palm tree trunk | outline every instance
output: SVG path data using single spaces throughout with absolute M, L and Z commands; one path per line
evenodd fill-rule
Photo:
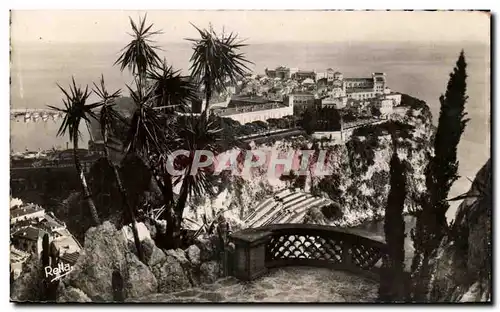
M 188 195 L 188 182 L 186 177 L 182 184 L 177 204 L 175 208 L 175 212 L 173 215 L 172 226 L 173 224 L 172 231 L 172 244 L 175 246 L 172 248 L 179 248 L 181 244 L 181 222 L 184 209 L 187 201 Z
M 134 210 L 129 204 L 127 197 L 126 191 L 123 185 L 117 166 L 111 161 L 107 143 L 107 135 L 105 132 L 103 137 L 104 143 L 105 156 L 109 164 L 113 169 L 114 174 L 120 194 L 121 194 L 122 202 L 125 207 L 125 211 L 128 213 L 130 220 L 132 224 L 132 230 L 135 244 L 138 255 L 140 261 L 146 264 L 145 258 L 139 237 L 137 227 L 137 222 L 135 216 Z
M 73 135 L 73 145 L 74 159 L 75 165 L 80 181 L 82 187 L 82 191 L 84 196 L 84 199 L 87 203 L 89 207 L 91 215 L 95 225 L 99 225 L 100 221 L 98 215 L 97 210 L 91 196 L 87 183 L 86 179 L 85 174 L 82 169 L 78 154 L 78 131 L 75 131 Z
M 163 175 L 163 181 L 159 178 L 159 174 L 153 167 L 148 159 L 142 155 L 136 154 L 142 161 L 152 175 L 153 177 L 153 182 L 157 185 L 161 192 L 163 197 L 165 206 L 165 210 L 160 217 L 162 217 L 166 220 L 167 224 L 167 232 L 163 235 L 157 232 L 157 244 L 160 248 L 169 249 L 175 249 L 179 244 L 174 243 L 174 232 L 176 220 L 173 202 L 174 200 L 173 196 L 173 192 L 172 177 L 167 173 Z M 180 229 L 180 221 L 178 226 Z

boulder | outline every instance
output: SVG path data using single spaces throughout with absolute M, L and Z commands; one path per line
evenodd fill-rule
M 184 250 L 178 248 L 176 249 L 171 249 L 166 251 L 166 255 L 175 258 L 181 265 L 185 266 L 190 264 L 189 260 L 187 259 Z
M 218 238 L 214 235 L 213 236 L 205 237 L 201 237 L 197 239 L 196 244 L 199 247 L 200 251 L 200 261 L 202 262 L 206 261 L 213 260 L 216 258 L 218 242 Z
M 98 302 L 102 301 L 109 302 L 114 300 L 114 292 L 112 283 L 113 277 L 113 272 L 117 271 L 123 280 L 123 284 L 120 287 L 125 297 L 131 296 L 131 297 L 147 295 L 157 291 L 157 281 L 147 265 L 140 262 L 136 255 L 127 248 L 130 241 L 125 234 L 127 230 L 118 231 L 112 224 L 106 221 L 100 226 L 89 229 L 86 234 L 85 241 L 85 245 L 79 258 L 72 271 L 68 276 L 69 280 L 67 284 L 82 291 L 93 301 Z M 151 245 L 152 240 L 146 236 L 142 237 L 144 246 L 149 246 L 151 250 L 151 256 L 155 251 L 154 243 Z M 161 258 L 161 254 L 155 253 L 155 259 Z
M 125 285 L 124 283 L 125 297 L 128 298 L 136 298 L 152 294 L 157 292 L 158 284 L 156 279 L 154 275 L 145 264 L 144 264 L 134 255 L 130 253 L 126 253 L 126 260 L 127 274 L 125 277 Z
M 150 237 L 154 240 L 156 238 L 156 234 L 157 230 L 156 231 L 156 226 L 157 225 L 153 224 L 149 219 L 145 221 L 144 224 L 148 230 L 150 234 Z
M 138 223 L 137 224 L 137 228 L 139 239 L 142 243 L 145 239 L 152 239 L 149 231 L 147 226 L 144 223 L 140 222 Z M 134 242 L 134 238 L 133 233 L 131 226 L 132 225 L 122 226 L 122 232 L 125 238 L 129 241 Z
M 94 301 L 113 301 L 112 277 L 113 271 L 117 268 L 125 277 L 126 261 L 125 254 L 128 253 L 127 242 L 121 231 L 117 231 L 115 227 L 110 222 L 106 221 L 101 226 L 90 228 L 85 235 L 85 245 L 76 264 L 74 265 L 73 270 L 69 275 L 69 285 L 80 289 L 90 297 Z
M 178 258 L 172 255 L 174 253 L 178 255 L 175 251 L 167 251 L 166 260 L 161 264 L 159 264 L 153 267 L 152 270 L 157 280 L 158 284 L 158 288 L 160 292 L 166 293 L 178 291 L 186 289 L 192 286 L 188 277 L 185 271 L 181 262 Z M 187 258 L 186 260 L 184 256 L 184 258 L 187 263 Z
M 163 263 L 166 259 L 166 255 L 165 254 L 161 249 L 156 246 L 153 240 L 149 240 L 145 239 L 142 243 L 145 256 L 147 263 L 150 267 Z
M 200 249 L 199 247 L 195 245 L 190 245 L 186 250 L 187 259 L 191 262 L 192 266 L 197 267 L 201 264 L 200 253 Z
M 92 300 L 81 290 L 77 288 L 74 288 L 70 286 L 66 287 L 63 286 L 58 289 L 58 293 L 57 302 L 60 303 L 79 303 L 92 302 Z M 62 283 L 59 285 L 63 285 Z
M 220 267 L 219 262 L 213 260 L 211 261 L 205 262 L 200 265 L 200 282 L 203 284 L 211 284 L 215 282 L 220 276 Z

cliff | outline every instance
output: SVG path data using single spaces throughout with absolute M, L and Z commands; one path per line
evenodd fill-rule
M 478 172 L 469 191 L 463 196 L 464 198 L 458 209 L 450 232 L 442 241 L 435 260 L 432 264 L 433 278 L 429 286 L 430 292 L 430 302 L 491 302 L 492 272 L 492 234 L 491 230 L 492 222 L 492 165 L 490 159 Z
M 356 226 L 364 222 L 383 218 L 385 206 L 389 190 L 389 163 L 393 147 L 391 133 L 396 130 L 396 138 L 401 159 L 405 161 L 408 169 L 407 182 L 409 189 L 405 205 L 406 212 L 412 210 L 414 205 L 413 199 L 426 192 L 424 171 L 428 153 L 431 149 L 430 143 L 433 132 L 432 117 L 429 108 L 424 102 L 404 94 L 402 104 L 386 123 L 356 128 L 347 144 L 333 145 L 325 140 L 316 141 L 309 137 L 299 136 L 270 142 L 251 147 L 255 149 L 277 153 L 292 150 L 326 150 L 326 163 L 331 174 L 324 176 L 315 176 L 312 169 L 305 178 L 295 178 L 289 181 L 270 176 L 266 170 L 256 170 L 249 176 L 243 177 L 227 176 L 219 186 L 218 195 L 213 198 L 194 198 L 185 213 L 185 217 L 200 224 L 200 214 L 205 214 L 210 217 L 214 212 L 224 210 L 226 216 L 237 224 L 256 207 L 257 203 L 279 190 L 288 187 L 299 187 L 318 196 L 328 197 L 338 204 L 333 207 L 335 211 L 331 211 L 332 207 L 311 210 L 303 222 L 348 226 Z

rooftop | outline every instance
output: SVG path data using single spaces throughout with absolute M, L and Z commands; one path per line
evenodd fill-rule
M 48 233 L 38 228 L 32 227 L 33 226 L 29 226 L 24 228 L 23 228 L 12 234 L 13 237 L 15 237 L 36 241 L 41 236 Z
M 29 204 L 22 206 L 11 209 L 10 214 L 11 214 L 11 218 L 15 218 L 20 217 L 26 215 L 32 214 L 38 212 L 43 211 L 45 210 L 41 207 L 33 204 Z
M 374 92 L 373 89 L 373 87 L 357 87 L 353 88 L 348 88 L 346 92 L 348 94 L 357 93 Z
M 79 245 L 76 241 L 72 236 L 61 236 L 53 239 L 52 243 L 56 249 L 64 253 L 67 252 L 77 252 L 81 249 Z
M 295 74 L 315 74 L 315 71 L 307 70 L 300 70 Z
M 75 252 L 71 253 L 65 253 L 59 258 L 64 262 L 71 264 L 69 265 L 74 265 L 78 259 L 80 255 L 79 252 Z
M 300 95 L 298 96 L 302 95 L 313 96 L 314 98 L 314 94 L 309 92 L 297 91 L 298 92 L 293 92 L 292 95 Z
M 251 105 L 260 104 L 264 104 L 269 102 L 269 100 L 263 97 L 259 96 L 233 96 L 230 101 L 228 105 L 229 108 L 234 107 Z
M 238 114 L 250 112 L 268 110 L 286 107 L 288 106 L 278 102 L 269 102 L 265 104 L 248 105 L 240 107 L 232 107 L 221 109 L 215 110 L 214 113 L 219 116 L 225 116 Z
M 344 81 L 354 81 L 361 82 L 368 81 L 372 82 L 373 80 L 373 78 L 369 77 L 371 78 L 344 78 Z
M 30 254 L 21 250 L 18 249 L 11 245 L 10 252 L 10 258 L 11 262 L 19 262 L 24 260 L 29 257 Z

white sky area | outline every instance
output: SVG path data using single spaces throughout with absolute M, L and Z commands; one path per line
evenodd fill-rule
M 198 38 L 197 32 L 189 23 L 193 23 L 199 27 L 207 27 L 211 22 L 218 32 L 224 27 L 226 31 L 235 31 L 243 38 L 249 38 L 252 42 L 291 41 L 322 42 L 357 41 L 415 41 L 450 42 L 475 41 L 489 43 L 490 33 L 489 13 L 458 11 L 452 12 L 412 11 L 353 11 L 225 11 L 153 11 L 147 11 L 148 16 L 147 20 L 154 23 L 156 29 L 161 29 L 164 33 L 161 37 L 163 42 L 172 42 L 181 41 L 185 38 Z M 130 29 L 128 16 L 136 20 L 146 11 L 90 10 L 49 10 L 27 11 L 12 11 L 11 22 L 11 39 L 16 42 L 35 42 L 39 40 L 54 42 L 125 42 L 129 40 L 127 33 Z

